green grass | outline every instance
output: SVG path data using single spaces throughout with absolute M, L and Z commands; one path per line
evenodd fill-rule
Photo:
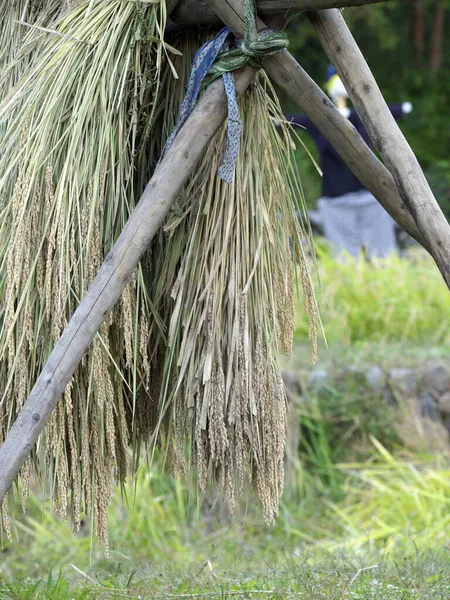
M 369 263 L 362 259 L 357 260 L 349 257 L 343 262 L 337 262 L 323 246 L 318 245 L 318 269 L 322 293 L 317 293 L 323 325 L 328 342 L 349 345 L 362 342 L 414 342 L 419 344 L 450 345 L 450 326 L 449 293 L 435 264 L 424 252 L 415 248 L 410 251 L 410 259 L 406 260 L 394 256 L 382 263 Z M 308 322 L 299 309 L 296 321 L 296 340 L 306 339 L 308 334 Z
M 338 431 L 345 432 L 348 424 L 338 422 L 333 438 L 329 423 L 320 417 L 322 405 L 318 402 L 307 419 L 303 414 L 306 438 L 315 430 L 317 438 L 301 451 L 294 488 L 282 504 L 279 518 L 273 527 L 267 528 L 250 495 L 240 505 L 234 519 L 222 510 L 212 490 L 208 501 L 201 502 L 189 486 L 161 473 L 157 464 L 150 476 L 143 474 L 138 482 L 135 499 L 124 505 L 119 492 L 115 495 L 110 514 L 110 559 L 106 560 L 99 546 L 90 539 L 87 527 L 79 536 L 73 537 L 68 525 L 57 520 L 34 498 L 29 516 L 20 520 L 17 533 L 21 539 L 4 551 L 0 565 L 0 598 L 169 598 L 209 597 L 230 598 L 356 598 L 367 599 L 448 598 L 450 586 L 450 483 L 449 463 L 447 457 L 416 456 L 398 447 L 395 456 L 361 430 L 349 444 L 347 453 L 337 448 Z M 348 462 L 354 454 L 353 445 L 364 437 L 369 441 L 364 462 Z M 335 458 L 339 456 L 348 461 L 337 465 Z
M 396 459 L 374 440 L 377 451 L 373 465 L 344 465 L 343 468 L 347 474 L 345 485 L 346 497 L 342 504 L 331 506 L 338 520 L 333 548 L 368 547 L 383 548 L 383 552 L 390 552 L 394 549 L 402 549 L 413 544 L 420 548 L 450 547 L 450 472 L 448 461 L 444 461 L 444 466 L 440 468 L 435 463 L 431 464 L 425 459 L 409 456 L 402 460 Z M 383 460 L 377 460 L 381 456 Z
M 341 600 L 345 599 L 378 600 L 447 600 L 450 595 L 449 553 L 416 553 L 388 562 L 379 559 L 365 562 L 352 555 L 344 554 L 323 562 L 317 561 L 312 565 L 308 555 L 287 557 L 280 563 L 262 563 L 250 573 L 245 564 L 236 562 L 225 567 L 213 562 L 191 561 L 183 566 L 161 565 L 157 568 L 136 568 L 126 571 L 130 566 L 120 567 L 108 577 L 96 578 L 79 572 L 80 581 L 74 585 L 62 576 L 50 577 L 34 582 L 20 581 L 13 584 L 0 581 L 0 599 L 16 600 L 117 599 L 217 598 L 226 599 L 230 598 L 284 600 L 303 598 L 307 600 Z
M 250 492 L 239 505 L 232 519 L 212 489 L 205 500 L 198 499 L 194 482 L 177 481 L 163 473 L 157 461 L 149 474 L 141 472 L 134 495 L 131 487 L 126 498 L 117 490 L 110 511 L 110 559 L 106 561 L 101 547 L 90 537 L 87 523 L 79 536 L 72 536 L 69 525 L 58 520 L 33 495 L 28 516 L 18 519 L 15 542 L 4 550 L 0 562 L 0 599 L 143 598 L 306 598 L 312 600 L 329 598 L 396 599 L 450 598 L 450 534 L 450 463 L 445 452 L 439 456 L 414 453 L 403 446 L 395 424 L 398 417 L 374 393 L 365 391 L 350 376 L 316 398 L 311 396 L 306 405 L 299 404 L 302 431 L 299 455 L 288 464 L 292 475 L 275 526 L 267 528 Z

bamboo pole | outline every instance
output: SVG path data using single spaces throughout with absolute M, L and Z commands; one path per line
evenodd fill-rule
M 120 236 L 106 258 L 89 290 L 70 320 L 44 367 L 23 408 L 0 449 L 0 505 L 39 436 L 82 358 L 102 324 L 117 301 L 141 258 L 188 178 L 227 116 L 227 101 L 222 81 L 218 80 L 209 87 L 179 133 L 154 174 Z M 247 67 L 236 73 L 235 81 L 238 94 L 243 94 L 254 76 L 254 70 Z
M 263 19 L 267 19 L 272 16 L 289 15 L 301 12 L 332 8 L 356 6 L 385 2 L 388 0 L 256 0 L 258 13 Z M 177 8 L 173 13 L 171 18 L 177 25 L 188 26 L 200 25 L 205 26 L 221 22 L 212 8 L 208 0 L 180 0 Z
M 283 52 L 264 60 L 264 67 L 271 78 L 297 103 L 300 108 L 330 142 L 356 176 L 390 214 L 405 230 L 428 250 L 428 245 L 418 230 L 411 215 L 402 201 L 392 176 L 386 168 L 377 158 L 350 122 L 336 107 L 288 52 Z M 243 34 L 243 13 L 241 0 L 209 0 L 219 16 L 240 38 Z M 264 28 L 265 24 L 258 18 L 258 29 Z
M 374 77 L 371 71 L 339 10 L 333 9 L 324 11 L 312 12 L 309 17 L 330 60 L 334 64 L 367 131 L 372 142 L 393 176 L 403 202 L 407 207 L 439 268 L 446 283 L 450 289 L 450 226 L 440 208 L 413 152 L 388 108 Z

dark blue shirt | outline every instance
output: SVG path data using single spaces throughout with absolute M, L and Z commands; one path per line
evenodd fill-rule
M 303 126 L 311 135 L 315 141 L 318 147 L 320 159 L 320 165 L 323 173 L 322 182 L 322 196 L 334 198 L 350 193 L 359 191 L 365 189 L 363 185 L 348 167 L 330 143 L 306 116 L 300 115 L 287 118 L 291 122 Z M 370 145 L 369 137 L 358 115 L 354 109 L 350 109 L 349 120 L 358 131 L 366 143 Z M 399 120 L 403 116 L 402 104 L 389 105 L 390 110 L 396 120 Z

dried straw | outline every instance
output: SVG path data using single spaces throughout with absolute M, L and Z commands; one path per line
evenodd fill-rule
M 0 164 L 1 223 L 0 228 L 0 290 L 2 297 L 0 320 L 0 358 L 1 404 L 5 417 L 0 434 L 2 438 L 19 412 L 53 346 L 129 216 L 156 161 L 161 143 L 160 132 L 155 139 L 148 137 L 160 99 L 162 64 L 168 61 L 161 37 L 165 24 L 165 4 L 153 5 L 117 0 L 85 1 L 74 2 L 62 18 L 46 7 L 34 22 L 46 29 L 28 28 L 11 57 L 1 79 L 0 127 L 4 132 Z M 95 529 L 101 540 L 106 541 L 106 512 L 111 478 L 123 480 L 127 470 L 126 459 L 137 393 L 148 370 L 146 332 L 141 324 L 148 322 L 149 308 L 143 269 L 139 267 L 129 291 L 123 297 L 112 320 L 105 324 L 66 392 L 61 407 L 52 418 L 34 456 L 39 475 L 50 480 L 55 509 L 64 517 L 68 500 L 72 498 L 74 530 L 79 529 L 80 515 L 93 508 Z M 20 2 L 7 18 L 23 21 Z M 21 476 L 24 491 L 30 476 L 27 469 Z
M 295 280 L 299 272 L 315 345 L 317 311 L 302 243 L 304 237 L 295 215 L 301 193 L 293 162 L 290 135 L 279 136 L 272 121 L 282 115 L 273 91 L 262 74 L 240 104 L 245 127 L 233 185 L 224 184 L 216 176 L 224 141 L 222 130 L 200 164 L 113 312 L 80 365 L 19 479 L 25 505 L 33 463 L 40 478 L 49 482 L 55 511 L 64 518 L 69 505 L 75 532 L 83 516 L 92 513 L 95 533 L 107 545 L 107 513 L 112 481 L 124 482 L 129 471 L 128 448 L 133 448 L 132 472 L 138 469 L 143 449 L 161 448 L 175 472 L 185 474 L 194 464 L 201 492 L 212 477 L 231 500 L 242 491 L 247 477 L 253 484 L 268 522 L 274 519 L 282 491 L 286 401 L 277 356 L 291 350 Z M 20 410 L 54 344 L 131 212 L 159 157 L 163 143 L 174 126 L 192 58 L 201 41 L 194 32 L 177 41 L 182 56 L 161 40 L 165 24 L 165 5 L 113 0 L 74 1 L 61 17 L 56 5 L 41 11 L 34 21 L 46 31 L 30 29 L 22 36 L 0 80 L 0 127 L 6 132 L 0 172 L 0 443 Z M 3 503 L 3 532 L 9 534 L 7 503 Z

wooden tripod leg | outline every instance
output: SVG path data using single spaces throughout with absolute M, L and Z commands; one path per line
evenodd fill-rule
M 327 139 L 339 154 L 349 168 L 399 225 L 430 252 L 428 243 L 418 229 L 412 217 L 403 203 L 392 175 L 378 159 L 355 128 L 289 53 L 283 53 L 266 59 L 265 66 L 268 74 L 277 85 L 283 89 Z
M 372 142 L 393 176 L 403 202 L 407 207 L 439 268 L 446 283 L 450 288 L 450 227 L 437 202 L 414 154 L 387 106 L 385 101 L 370 69 L 339 10 L 331 9 L 309 13 L 309 17 L 330 60 L 334 64 L 367 131 Z

